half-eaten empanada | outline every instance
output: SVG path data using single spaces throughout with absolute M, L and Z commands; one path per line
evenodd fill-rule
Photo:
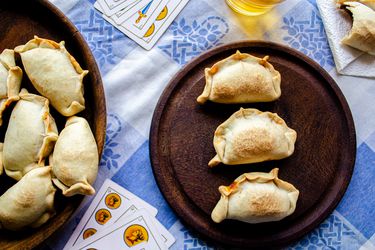
M 358 2 L 344 2 L 344 7 L 352 13 L 353 21 L 353 25 L 351 30 L 349 34 L 342 39 L 342 43 L 350 46 L 375 56 L 375 11 L 369 7 L 365 6 L 365 5 Z
M 96 192 L 91 185 L 95 181 L 98 171 L 98 151 L 95 139 L 88 123 L 84 118 L 74 116 L 69 118 L 66 123 L 65 127 L 61 132 L 54 149 L 53 153 L 50 157 L 50 163 L 52 167 L 55 178 L 52 179 L 56 186 L 60 188 L 65 196 L 71 196 L 77 194 L 92 195 Z
M 375 10 L 375 0 L 349 0 L 351 1 L 345 0 L 339 0 L 336 2 L 340 5 L 344 5 L 345 2 L 359 2 L 369 7 L 374 10 Z
M 51 217 L 56 213 L 53 206 L 54 202 L 54 196 L 56 189 L 53 187 L 51 179 L 51 167 L 41 167 L 30 171 L 18 182 L 4 193 L 0 198 L 0 228 L 3 228 L 11 230 L 18 230 L 27 226 L 34 227 L 38 227 L 45 223 Z
M 4 168 L 7 175 L 19 181 L 28 171 L 44 165 L 45 159 L 50 153 L 58 136 L 57 128 L 54 120 L 49 112 L 49 101 L 44 97 L 28 93 L 26 89 L 22 89 L 19 95 L 20 99 L 15 106 L 11 114 L 3 145 L 3 149 L 0 153 L 2 160 L 0 162 Z
M 0 55 L 0 127 L 2 124 L 2 115 L 4 111 L 13 101 L 17 101 L 19 98 L 18 94 L 19 94 L 22 77 L 22 71 L 20 67 L 16 66 L 14 56 L 14 50 L 5 49 Z
M 213 142 L 217 155 L 207 164 L 211 167 L 218 165 L 221 162 L 225 164 L 230 165 L 253 163 L 271 160 L 278 160 L 290 156 L 294 151 L 294 146 L 297 135 L 296 131 L 288 127 L 283 119 L 279 117 L 276 113 L 262 112 L 256 109 L 241 109 L 236 112 L 216 129 Z
M 25 71 L 32 83 L 39 93 L 49 99 L 53 107 L 60 113 L 65 116 L 71 116 L 85 109 L 85 101 L 83 95 L 83 78 L 89 71 L 83 70 L 75 59 L 69 53 L 65 48 L 64 42 L 57 43 L 51 40 L 43 39 L 36 36 L 24 45 L 16 47 L 15 51 L 20 54 Z
M 281 94 L 280 84 L 281 82 L 281 77 L 279 72 L 275 70 L 273 66 L 267 61 L 269 56 L 266 56 L 262 59 L 248 54 L 237 51 L 236 53 L 223 60 L 216 63 L 210 68 L 206 68 L 205 71 L 206 84 L 202 94 L 197 98 L 197 102 L 201 104 L 205 103 L 208 100 L 219 103 L 240 103 L 263 102 L 267 102 L 275 100 L 279 98 Z
M 220 186 L 219 191 L 222 196 L 212 212 L 211 217 L 214 222 L 219 223 L 225 219 L 232 219 L 254 224 L 263 222 L 278 221 L 293 213 L 295 210 L 299 192 L 293 185 L 278 178 L 278 169 L 276 168 L 269 173 L 264 173 L 258 172 L 241 174 L 230 186 Z

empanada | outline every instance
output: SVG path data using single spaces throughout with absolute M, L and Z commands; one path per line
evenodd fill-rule
M 223 60 L 216 63 L 210 68 L 206 68 L 205 71 L 206 84 L 202 94 L 197 98 L 197 102 L 201 104 L 205 103 L 208 100 L 219 103 L 240 103 L 263 102 L 267 102 L 275 100 L 279 98 L 281 94 L 280 84 L 281 82 L 281 77 L 279 72 L 275 70 L 273 66 L 267 61 L 269 56 L 266 56 L 262 59 L 248 54 L 237 51 L 236 53 Z
M 293 185 L 278 178 L 278 169 L 276 168 L 269 173 L 264 173 L 258 172 L 241 174 L 230 186 L 220 186 L 219 191 L 222 196 L 212 212 L 211 217 L 214 222 L 219 223 L 225 219 L 232 219 L 254 224 L 263 222 L 278 221 L 293 213 L 295 210 L 299 192 Z
M 18 230 L 27 226 L 34 227 L 38 227 L 45 223 L 51 217 L 56 213 L 53 206 L 54 202 L 54 196 L 56 189 L 53 187 L 51 179 L 51 167 L 41 167 L 30 171 L 18 182 L 4 193 L 0 198 L 0 228 L 5 228 L 11 230 Z
M 353 25 L 351 30 L 349 34 L 342 39 L 342 43 L 350 46 L 375 56 L 375 11 L 369 7 L 366 6 L 358 2 L 345 2 L 344 5 L 348 10 L 352 12 L 353 20 Z
M 349 0 L 351 1 L 345 0 L 339 0 L 336 2 L 340 5 L 344 5 L 345 2 L 359 2 L 369 7 L 374 10 L 375 10 L 375 0 Z
M 83 70 L 77 62 L 64 47 L 64 42 L 57 43 L 50 40 L 40 38 L 36 36 L 24 45 L 16 47 L 15 51 L 20 54 L 25 71 L 32 83 L 39 93 L 49 99 L 53 107 L 60 113 L 65 116 L 71 116 L 81 111 L 85 108 L 85 101 L 83 95 L 83 78 L 89 71 Z
M 294 151 L 294 146 L 297 135 L 296 131 L 288 127 L 283 119 L 274 113 L 266 112 L 262 112 L 256 109 L 241 109 L 236 112 L 216 129 L 213 142 L 217 155 L 207 164 L 211 167 L 218 165 L 221 162 L 225 164 L 230 165 L 253 163 L 271 160 L 281 159 L 290 156 Z
M 15 106 L 11 114 L 4 141 L 3 149 L 0 153 L 2 159 L 1 163 L 4 168 L 7 175 L 19 181 L 28 171 L 44 165 L 45 158 L 49 155 L 58 137 L 58 131 L 54 120 L 49 112 L 49 101 L 44 97 L 28 93 L 26 89 L 22 89 L 19 95 L 20 99 Z
M 18 94 L 19 94 L 22 77 L 22 71 L 15 63 L 14 54 L 14 50 L 5 49 L 0 55 L 0 127 L 2 124 L 2 115 L 4 111 L 13 101 L 17 101 L 19 98 Z
M 71 196 L 77 194 L 92 195 L 96 192 L 91 185 L 95 181 L 98 170 L 98 151 L 95 139 L 88 123 L 84 118 L 74 116 L 69 118 L 66 123 L 65 127 L 61 132 L 54 149 L 53 153 L 50 157 L 50 162 L 55 178 L 53 178 L 53 182 L 62 190 L 65 196 Z

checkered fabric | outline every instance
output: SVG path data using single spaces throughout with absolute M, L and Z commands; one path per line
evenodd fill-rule
M 287 248 L 294 249 L 375 249 L 375 117 L 372 104 L 375 104 L 375 83 L 373 79 L 350 77 L 337 74 L 318 8 L 314 0 L 288 0 L 267 14 L 256 18 L 243 17 L 232 12 L 223 0 L 191 0 L 151 51 L 146 51 L 103 19 L 100 13 L 93 8 L 94 0 L 50 0 L 68 16 L 85 38 L 91 49 L 101 70 L 106 96 L 108 116 L 107 136 L 95 188 L 99 189 L 105 179 L 109 178 L 121 185 L 156 207 L 159 211 L 157 218 L 177 239 L 172 249 L 198 250 L 217 249 L 216 246 L 208 244 L 183 225 L 168 205 L 158 188 L 152 172 L 149 155 L 149 130 L 153 111 L 158 99 L 166 85 L 176 72 L 192 59 L 210 48 L 229 42 L 246 39 L 256 39 L 269 40 L 285 44 L 302 52 L 320 64 L 336 81 L 347 99 L 355 120 L 357 136 L 357 157 L 354 173 L 346 194 L 334 212 L 319 226 L 298 242 Z M 92 197 L 86 197 L 69 222 L 43 244 L 42 249 L 62 249 L 90 203 Z M 137 188 L 142 183 L 142 189 Z

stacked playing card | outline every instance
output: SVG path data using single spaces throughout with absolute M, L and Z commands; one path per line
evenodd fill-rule
M 168 249 L 175 241 L 174 237 L 168 231 L 155 217 L 157 213 L 157 209 L 152 206 L 122 187 L 108 179 L 107 179 L 97 194 L 67 243 L 63 250 L 94 249 L 109 249 L 113 250 L 120 249 L 143 249 L 147 250 Z
M 172 22 L 178 14 L 188 2 L 188 0 L 98 0 L 93 6 L 103 14 L 103 18 L 109 22 L 118 29 L 145 49 L 150 50 Z

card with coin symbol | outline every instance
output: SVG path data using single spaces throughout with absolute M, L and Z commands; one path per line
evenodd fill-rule
M 73 250 L 94 249 L 111 249 L 116 250 L 125 249 L 140 250 L 142 249 L 163 250 L 168 248 L 163 242 L 162 238 L 154 223 L 155 220 L 145 209 L 141 209 L 129 216 L 121 219 L 116 223 L 99 232 L 92 236 L 84 242 L 72 248 Z
M 165 5 L 159 5 L 163 7 L 156 10 L 159 12 L 153 12 L 153 18 L 150 18 L 144 26 L 135 33 L 136 27 L 130 24 L 126 21 L 121 23 L 119 19 L 115 17 L 116 15 L 111 16 L 107 16 L 103 14 L 103 18 L 110 23 L 115 27 L 125 34 L 134 41 L 147 50 L 150 50 L 164 33 L 173 21 L 186 5 L 189 0 L 177 0 L 176 1 L 168 0 L 161 2 Z M 97 2 L 93 5 L 96 9 L 103 13 L 102 8 Z M 130 18 L 126 20 L 134 21 L 134 15 L 132 19 Z M 137 21 L 141 14 L 138 14 Z
M 113 224 L 121 218 L 126 217 L 143 208 L 147 210 L 152 216 L 156 216 L 157 212 L 157 209 L 122 187 L 112 181 L 107 179 L 97 194 L 74 231 L 72 235 L 64 248 L 65 249 L 69 249 L 79 244 L 98 232 Z

